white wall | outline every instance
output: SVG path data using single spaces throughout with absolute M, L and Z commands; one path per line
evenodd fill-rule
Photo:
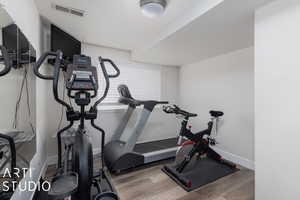
M 18 100 L 25 71 L 27 69 L 28 90 L 29 94 L 30 118 L 29 117 L 29 112 L 27 104 L 26 87 L 23 88 L 23 92 L 21 98 L 18 110 L 17 120 L 15 125 L 18 130 L 22 130 L 26 135 L 30 135 L 34 134 L 31 127 L 30 122 L 35 129 L 36 123 L 36 86 L 35 82 L 36 78 L 31 69 L 33 65 L 31 64 L 29 65 L 23 65 L 23 69 L 16 69 L 12 68 L 10 72 L 6 76 L 0 77 L 0 88 L 1 94 L 0 109 L 2 114 L 0 116 L 0 132 L 13 129 L 14 123 L 16 105 Z M 30 161 L 35 154 L 36 150 L 36 141 L 32 140 L 30 143 L 23 144 L 22 148 L 18 150 L 24 158 Z M 0 30 L 0 44 L 3 44 L 2 37 L 2 28 L 7 25 L 13 23 L 13 21 L 9 14 L 1 6 L 0 10 L 2 19 Z M 19 158 L 17 156 L 17 162 L 19 162 Z M 9 162 L 6 166 L 9 167 Z
M 178 135 L 179 124 L 177 123 L 176 119 L 170 117 L 163 113 L 160 108 L 154 110 L 141 137 L 138 142 L 170 138 Z M 177 103 L 178 99 L 178 94 L 179 68 L 141 63 L 139 63 L 141 67 L 150 68 L 154 67 L 161 69 L 161 100 L 166 100 L 171 102 L 169 103 Z M 48 147 L 49 150 L 48 155 L 51 163 L 56 162 L 55 158 L 57 149 L 56 140 L 53 136 L 56 133 L 59 121 L 59 117 L 61 114 L 61 107 L 54 100 L 52 96 L 52 90 L 48 89 L 47 107 L 52 109 L 47 111 L 48 117 L 46 134 L 49 136 Z M 98 66 L 98 57 L 101 56 L 105 58 L 109 58 L 116 62 L 122 61 L 131 62 L 130 53 L 126 51 L 103 47 L 95 46 L 87 44 L 83 44 L 82 49 L 83 54 L 91 56 L 92 58 L 93 65 Z M 107 132 L 106 142 L 109 141 L 113 133 L 125 112 L 125 109 L 118 109 L 116 110 L 103 110 L 99 111 L 99 116 L 96 122 Z M 92 137 L 92 141 L 94 141 L 93 147 L 95 152 L 99 152 L 100 144 L 100 138 L 99 133 L 89 126 L 88 127 Z M 137 113 L 133 116 L 133 119 L 129 125 L 131 130 L 139 113 L 140 109 L 137 109 Z M 63 125 L 66 125 L 65 117 Z M 100 83 L 104 84 L 103 79 Z
M 181 67 L 180 74 L 180 98 L 181 106 L 191 112 L 197 113 L 198 117 L 190 121 L 194 131 L 206 128 L 209 118 L 209 110 L 220 110 L 225 113 L 219 131 L 219 140 L 220 144 L 217 147 L 226 158 L 250 168 L 254 168 L 254 52 L 253 48 L 247 48 L 216 57 L 196 63 Z
M 0 130 L 11 130 L 13 127 L 13 125 L 16 103 L 18 99 L 23 78 L 24 68 L 19 70 L 12 69 L 9 74 L 0 78 L 0 89 L 1 93 L 0 108 L 1 112 L 0 119 Z M 18 123 L 17 129 L 23 131 L 29 135 L 33 134 L 31 127 L 29 123 L 31 122 L 35 128 L 36 124 L 36 98 L 36 86 L 35 82 L 36 78 L 31 69 L 32 65 L 23 66 L 29 69 L 27 76 L 28 80 L 28 85 L 30 102 L 31 118 L 29 119 L 26 97 L 26 91 L 25 86 L 19 108 L 18 115 Z M 35 140 L 30 143 L 22 147 L 19 151 L 22 155 L 30 161 L 35 153 L 36 151 L 36 141 Z
M 17 0 L 0 0 L 0 4 L 4 5 L 4 9 L 8 12 L 14 21 L 20 28 L 34 47 L 38 52 L 39 54 L 40 46 L 40 20 L 38 11 L 35 3 L 34 0 L 19 1 Z
M 264 7 L 257 10 L 255 24 L 255 122 L 256 126 L 255 130 L 256 156 L 256 200 L 270 200 L 299 199 L 300 193 L 299 187 L 300 167 L 300 155 L 299 144 L 300 138 L 299 121 L 300 99 L 300 36 L 300 0 L 280 0 L 269 4 Z
M 34 0 L 0 0 L 0 2 L 4 7 L 15 22 L 20 28 L 24 34 L 33 46 L 37 53 L 38 58 L 40 54 L 40 19 L 38 11 L 36 6 Z M 45 135 L 43 134 L 44 130 L 42 125 L 38 119 L 36 126 L 37 142 L 37 153 L 31 161 L 30 165 L 33 170 L 31 178 L 28 174 L 22 181 L 26 181 L 31 180 L 38 181 L 44 164 L 45 164 L 46 154 L 45 141 L 46 143 Z M 36 80 L 36 118 L 40 119 L 43 114 L 44 116 L 43 109 L 38 109 L 44 106 L 42 102 L 39 97 L 43 95 L 40 88 L 43 84 L 41 80 Z M 13 200 L 27 200 L 32 198 L 33 192 L 22 192 L 16 191 L 12 199 Z
M 19 129 L 25 131 L 26 134 L 32 134 L 32 130 L 29 124 L 30 120 L 35 126 L 35 102 L 36 98 L 35 91 L 36 87 L 35 82 L 35 77 L 31 69 L 33 65 L 27 65 L 21 69 L 17 69 L 12 68 L 10 72 L 6 76 L 0 77 L 0 91 L 1 96 L 0 101 L 0 108 L 1 112 L 0 119 L 0 130 L 9 130 L 13 128 L 14 117 L 15 111 L 16 103 L 18 99 L 23 78 L 24 72 L 24 68 L 29 69 L 27 74 L 29 94 L 30 98 L 30 106 L 32 114 L 32 119 L 28 119 L 28 113 L 26 97 L 26 91 L 24 86 L 22 98 L 20 104 L 17 124 Z M 6 13 L 2 16 L 11 22 L 12 20 L 9 15 L 5 12 L 3 8 L 0 8 L 0 12 Z M 0 45 L 2 45 L 2 27 L 0 27 Z M 1 70 L 3 67 L 1 64 Z M 6 21 L 3 23 L 7 23 Z

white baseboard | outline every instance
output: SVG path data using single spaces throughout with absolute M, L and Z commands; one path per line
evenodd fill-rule
M 46 161 L 47 165 L 47 166 L 52 165 L 56 165 L 57 163 L 57 159 L 58 159 L 57 155 L 52 155 L 54 156 L 48 156 Z M 95 148 L 97 149 L 93 149 L 93 155 L 97 155 L 101 153 L 101 149 L 99 148 Z
M 225 151 L 219 148 L 215 147 L 212 148 L 221 155 L 222 155 L 223 158 L 227 160 L 232 162 L 249 169 L 254 170 L 255 170 L 255 165 L 254 161 L 247 159 L 242 157 Z

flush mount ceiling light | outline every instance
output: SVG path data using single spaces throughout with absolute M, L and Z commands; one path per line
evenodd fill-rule
M 140 0 L 140 6 L 144 15 L 148 17 L 155 17 L 159 16 L 163 14 L 165 9 L 167 5 L 167 4 L 166 0 Z

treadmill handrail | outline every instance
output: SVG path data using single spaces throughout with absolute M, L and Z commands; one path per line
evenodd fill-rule
M 155 105 L 162 104 L 169 104 L 169 102 L 167 101 L 162 101 L 148 100 L 142 101 L 144 100 L 138 100 L 124 97 L 120 97 L 119 100 L 120 103 L 127 104 L 132 104 L 137 106 L 142 105 L 144 105 L 148 103 L 155 104 Z
M 125 104 L 128 105 L 133 106 L 133 107 L 142 105 L 142 103 L 144 102 L 133 99 L 124 97 L 120 97 L 119 99 L 119 103 Z
M 150 100 L 146 100 L 144 101 L 137 101 L 139 102 L 143 105 L 148 104 L 152 104 L 156 105 L 161 104 L 169 104 L 169 102 L 167 101 L 160 101 Z
M 120 103 L 132 106 L 133 107 L 143 105 L 151 104 L 155 106 L 155 105 L 160 104 L 166 104 L 170 103 L 168 101 L 164 101 L 148 100 L 138 100 L 132 97 L 128 87 L 124 84 L 122 84 L 118 86 L 118 90 L 120 95 L 119 102 Z

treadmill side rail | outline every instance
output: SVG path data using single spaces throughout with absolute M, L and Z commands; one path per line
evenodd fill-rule
M 172 147 L 174 148 L 164 149 L 157 151 L 146 153 L 143 154 L 144 158 L 144 164 L 154 162 L 159 160 L 163 160 L 175 157 L 178 147 Z

